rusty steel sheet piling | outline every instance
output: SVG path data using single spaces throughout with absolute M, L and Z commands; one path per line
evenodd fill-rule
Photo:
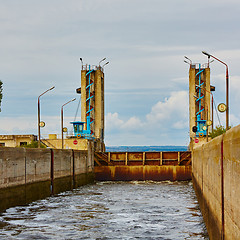
M 102 153 L 108 157 L 107 165 L 105 159 L 101 160 L 101 153 L 95 153 L 95 179 L 101 181 L 123 181 L 142 180 L 165 181 L 163 180 L 178 181 L 191 180 L 191 175 L 192 171 L 191 164 L 191 154 L 190 150 L 185 152 L 114 152 Z

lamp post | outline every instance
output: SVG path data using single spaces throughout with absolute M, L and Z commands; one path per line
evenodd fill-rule
M 110 63 L 108 62 L 106 62 L 102 67 L 102 68 L 106 65 Z
M 56 86 L 54 86 L 50 88 L 44 92 L 40 95 L 39 94 L 38 101 L 38 148 L 40 148 L 40 138 L 41 140 L 40 133 L 40 97 L 49 91 L 53 90 L 55 87 Z
M 104 58 L 100 61 L 99 60 L 99 65 L 100 67 L 100 63 L 104 61 L 105 59 L 106 61 L 106 57 Z
M 224 62 L 212 55 L 204 51 L 201 52 L 210 58 L 211 57 L 215 59 L 226 66 L 226 130 L 230 129 L 229 128 L 229 80 L 228 69 L 228 65 Z
M 190 64 L 191 66 L 192 64 L 192 60 L 190 59 L 186 56 L 183 57 L 188 60 L 189 60 Z
M 64 149 L 64 145 L 63 134 L 63 107 L 69 103 L 74 101 L 77 99 L 75 98 L 71 100 L 62 105 L 61 110 L 61 136 L 62 140 L 61 138 L 62 142 L 62 149 Z
M 83 61 L 81 57 L 80 59 L 82 66 L 82 71 L 83 69 Z

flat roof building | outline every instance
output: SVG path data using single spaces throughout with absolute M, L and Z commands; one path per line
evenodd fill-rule
M 33 141 L 37 141 L 37 136 L 28 134 L 30 135 L 0 135 L 0 146 L 3 147 L 16 147 L 23 146 L 29 144 Z

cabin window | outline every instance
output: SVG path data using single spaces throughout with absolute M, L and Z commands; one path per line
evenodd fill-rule
M 77 125 L 74 125 L 74 132 L 77 132 L 78 130 L 78 129 Z
M 27 145 L 27 142 L 20 142 L 20 146 L 23 146 Z

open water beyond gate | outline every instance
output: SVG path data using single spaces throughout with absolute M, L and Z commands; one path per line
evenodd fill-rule
M 42 200 L 37 201 L 27 206 L 15 207 L 9 209 L 0 215 L 0 239 L 63 239 L 113 239 L 111 240 L 121 239 L 125 240 L 130 239 L 161 239 L 165 240 L 170 239 L 178 240 L 183 239 L 208 239 L 202 216 L 199 209 L 197 200 L 191 182 L 154 182 L 150 181 L 140 182 L 135 181 L 133 182 L 99 182 L 95 184 L 84 186 L 76 190 L 67 192 Z

